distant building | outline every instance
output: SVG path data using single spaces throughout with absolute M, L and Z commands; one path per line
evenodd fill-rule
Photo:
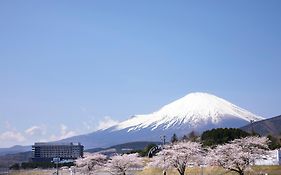
M 35 143 L 32 147 L 33 156 L 32 159 L 33 162 L 46 162 L 51 161 L 55 158 L 60 158 L 60 160 L 73 160 L 78 158 L 83 157 L 83 153 L 84 147 L 79 143 L 75 144 L 71 142 L 72 143 Z
M 260 159 L 256 159 L 255 161 L 255 165 L 281 165 L 281 150 L 273 150 L 271 151 L 270 151 L 268 155 L 262 156 L 264 157 Z

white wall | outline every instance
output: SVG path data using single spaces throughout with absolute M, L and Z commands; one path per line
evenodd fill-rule
M 255 160 L 255 165 L 281 165 L 281 150 L 272 150 L 274 151 L 270 151 L 269 154 L 270 155 L 267 155 L 263 156 L 263 159 L 259 159 Z

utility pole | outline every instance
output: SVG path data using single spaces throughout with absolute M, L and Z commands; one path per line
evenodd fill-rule
M 166 143 L 166 136 L 164 135 L 160 137 L 163 142 L 163 148 Z
M 58 162 L 56 163 L 57 175 L 59 175 L 59 173 Z
M 202 160 L 201 169 L 201 175 L 203 175 L 203 167 L 204 169 L 203 165 L 204 167 L 204 162 Z
M 163 150 L 166 142 L 166 136 L 164 135 L 160 137 L 163 142 L 162 148 Z M 166 173 L 166 169 L 164 168 L 163 172 L 163 175 L 164 175 L 168 174 Z M 164 166 L 165 167 L 165 161 L 166 163 L 165 156 L 164 154 L 164 160 L 163 158 L 164 164 Z
M 251 126 L 251 128 L 252 132 L 251 130 L 253 136 L 254 134 L 254 127 L 253 126 L 254 120 L 250 120 Z
M 60 158 L 58 157 L 54 158 L 53 157 L 53 161 L 56 165 L 56 175 L 59 175 L 59 166 L 58 165 L 60 161 Z

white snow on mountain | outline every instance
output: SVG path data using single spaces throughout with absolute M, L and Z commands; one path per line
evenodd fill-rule
M 113 130 L 118 130 L 127 129 L 128 132 L 135 130 L 139 130 L 145 128 L 149 128 L 153 130 L 159 127 L 166 129 L 176 126 L 179 126 L 184 124 L 191 127 L 195 127 L 210 122 L 216 124 L 220 122 L 225 119 L 229 119 L 234 118 L 244 120 L 249 122 L 251 121 L 257 121 L 265 118 L 258 116 L 227 101 L 214 95 L 206 93 L 198 93 L 191 93 L 182 98 L 175 101 L 163 107 L 156 112 L 150 114 L 144 115 L 137 115 L 127 120 L 116 125 Z
M 115 145 L 129 142 L 142 141 L 160 141 L 160 136 L 165 135 L 168 139 L 175 133 L 180 137 L 194 131 L 199 134 L 207 130 L 210 130 L 216 128 L 239 128 L 248 124 L 251 120 L 254 121 L 262 120 L 263 118 L 245 110 L 223 99 L 207 93 L 191 93 L 182 98 L 175 101 L 163 107 L 156 112 L 145 115 L 137 115 L 113 126 L 109 128 L 105 127 L 97 131 L 88 134 L 76 136 L 61 140 L 63 142 L 80 142 L 87 148 L 109 147 Z

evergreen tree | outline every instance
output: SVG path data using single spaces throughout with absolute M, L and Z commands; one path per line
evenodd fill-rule
M 190 142 L 191 141 L 195 142 L 198 137 L 195 132 L 194 130 L 192 131 L 188 134 L 188 138 Z
M 184 135 L 181 140 L 183 141 L 187 141 L 188 140 L 188 136 L 186 135 Z
M 10 169 L 17 170 L 21 169 L 20 168 L 20 167 L 19 163 L 17 163 L 13 164 L 11 167 L 10 165 Z
M 240 129 L 234 128 L 216 128 L 218 129 L 214 129 L 203 132 L 203 133 L 201 136 L 201 140 L 203 144 L 203 146 L 215 146 L 215 145 L 227 143 L 235 139 L 243 138 L 249 136 L 250 134 Z
M 178 138 L 176 134 L 174 133 L 172 137 L 171 138 L 171 143 L 174 143 L 178 141 Z
M 271 150 L 277 149 L 281 148 L 280 140 L 279 140 L 275 137 L 271 135 L 269 135 L 266 137 L 270 140 L 269 147 Z

